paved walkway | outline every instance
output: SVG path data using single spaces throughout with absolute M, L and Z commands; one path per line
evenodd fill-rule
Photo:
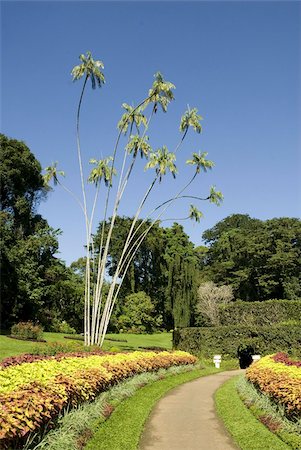
M 237 450 L 237 448 L 231 439 L 215 412 L 214 401 L 214 393 L 220 385 L 230 378 L 241 373 L 241 370 L 236 370 L 216 374 L 200 378 L 182 385 L 174 389 L 168 394 L 160 400 L 152 412 L 146 424 L 145 430 L 141 439 L 139 449 L 142 450 Z

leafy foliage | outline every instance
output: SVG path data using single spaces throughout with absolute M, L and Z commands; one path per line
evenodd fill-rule
M 283 299 L 296 299 L 301 297 L 301 221 L 296 218 L 279 218 L 263 221 L 251 218 L 247 215 L 237 214 L 225 218 L 211 229 L 204 232 L 203 238 L 209 247 L 201 268 L 205 278 L 209 279 L 219 284 L 232 284 L 236 298 L 248 301 L 259 301 L 276 298 Z M 217 199 L 215 193 L 211 199 Z
M 31 322 L 19 322 L 19 323 L 12 326 L 11 331 L 11 335 L 13 336 L 20 337 L 26 339 L 31 339 L 38 340 L 42 338 L 43 336 L 43 331 L 41 326 L 37 325 L 35 325 Z
M 121 314 L 118 319 L 119 327 L 126 331 L 143 333 L 144 332 L 153 332 L 161 326 L 162 322 L 162 316 L 155 315 L 155 306 L 150 297 L 144 292 L 139 292 L 137 293 L 131 294 L 125 297 L 125 300 L 121 310 Z
M 248 302 L 236 301 L 222 307 L 220 311 L 220 315 L 221 325 L 241 325 L 258 326 L 280 324 L 286 325 L 293 324 L 297 325 L 301 320 L 301 300 L 267 300 L 263 302 Z
M 163 147 L 159 149 L 155 152 L 150 153 L 149 160 L 145 167 L 146 170 L 154 168 L 158 177 L 159 177 L 159 182 L 161 182 L 163 177 L 168 170 L 172 174 L 173 178 L 176 178 L 177 170 L 175 163 L 176 157 L 174 153 L 168 151 L 167 147 L 163 145 Z
M 184 114 L 181 119 L 180 127 L 180 131 L 183 132 L 187 131 L 189 127 L 193 127 L 193 128 L 197 133 L 201 133 L 202 129 L 202 127 L 200 123 L 202 119 L 203 119 L 201 115 L 198 114 L 198 112 L 197 108 L 193 108 L 193 109 L 188 108 L 188 109 Z
M 131 106 L 126 103 L 123 103 L 122 106 L 125 110 L 126 111 L 121 118 L 118 124 L 118 129 L 122 131 L 125 135 L 126 134 L 129 126 L 132 127 L 132 125 L 135 125 L 137 132 L 139 132 L 139 128 L 142 123 L 145 127 L 147 125 L 147 121 L 146 117 L 142 112 L 141 108 L 135 108 Z
M 247 379 L 251 382 L 262 392 L 266 394 L 276 402 L 284 406 L 288 417 L 301 417 L 301 370 L 300 366 L 294 365 L 288 365 L 286 359 L 283 364 L 283 354 L 275 358 L 273 355 L 264 357 L 255 364 L 253 364 L 247 369 L 246 374 Z
M 150 102 L 154 103 L 154 107 L 155 113 L 157 110 L 157 106 L 160 105 L 164 113 L 167 111 L 168 104 L 174 99 L 173 90 L 176 87 L 172 83 L 165 80 L 160 72 L 157 72 L 154 76 L 155 80 L 153 83 L 152 87 L 149 91 L 149 101 L 146 103 Z
M 1 327 L 8 329 L 14 322 L 32 320 L 49 327 L 54 318 L 70 321 L 72 326 L 81 329 L 80 307 L 83 289 L 81 280 L 59 260 L 55 256 L 58 250 L 58 237 L 61 230 L 55 230 L 49 226 L 46 220 L 36 213 L 36 209 L 40 201 L 45 198 L 46 190 L 40 164 L 24 143 L 1 135 L 0 140 L 1 163 L 0 174 L 1 183 L 0 240 L 1 262 L 1 302 L 0 307 Z M 55 164 L 46 174 L 56 181 L 59 173 Z
M 104 75 L 101 70 L 105 68 L 101 60 L 94 60 L 90 51 L 86 52 L 86 56 L 83 54 L 80 55 L 79 58 L 83 63 L 73 68 L 71 73 L 73 77 L 73 81 L 76 81 L 80 79 L 84 76 L 88 79 L 90 78 L 92 86 L 92 90 L 96 88 L 96 86 L 101 87 L 101 85 L 105 83 Z
M 301 332 L 300 326 L 283 325 L 261 326 L 235 325 L 237 326 L 201 327 L 181 328 L 174 330 L 173 341 L 174 348 L 205 356 L 212 357 L 213 354 L 221 354 L 227 356 L 234 357 L 238 357 L 238 350 L 244 347 L 252 348 L 254 354 L 258 354 L 265 355 L 270 353 L 279 351 L 296 354 L 300 354 Z
M 49 427 L 64 408 L 77 405 L 81 402 L 94 399 L 96 395 L 117 382 L 135 374 L 169 367 L 173 365 L 193 364 L 197 359 L 185 352 L 176 352 L 172 353 L 166 352 L 157 353 L 151 352 L 144 353 L 140 352 L 125 355 L 121 354 L 109 356 L 91 356 L 84 358 L 73 358 L 67 357 L 59 361 L 53 360 L 38 361 L 5 369 L 0 372 L 1 383 L 0 396 L 0 445 L 4 446 L 21 445 L 32 432 L 37 432 L 47 425 Z

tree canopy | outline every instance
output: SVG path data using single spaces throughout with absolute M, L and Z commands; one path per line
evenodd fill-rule
M 78 306 L 82 301 L 82 294 L 81 283 L 76 274 L 55 256 L 58 250 L 58 236 L 60 232 L 50 227 L 45 219 L 36 212 L 40 200 L 45 198 L 46 190 L 41 172 L 41 166 L 29 149 L 24 143 L 1 135 L 0 156 L 1 154 L 0 177 L 1 182 L 0 239 L 1 263 L 1 294 L 0 317 L 1 328 L 8 328 L 12 323 L 22 320 L 40 321 L 44 326 L 49 328 L 53 319 L 67 319 L 80 330 L 81 324 L 81 316 L 74 318 L 74 310 L 80 311 Z
M 202 262 L 202 270 L 205 277 L 219 284 L 232 284 L 236 298 L 249 301 L 256 300 L 263 300 L 275 298 L 284 299 L 293 299 L 301 297 L 301 221 L 296 218 L 277 218 L 264 221 L 251 218 L 247 215 L 235 214 L 218 223 L 211 229 L 204 232 L 203 237 L 208 247 L 205 258 Z

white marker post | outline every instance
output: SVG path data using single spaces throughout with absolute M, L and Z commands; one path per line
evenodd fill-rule
M 221 358 L 222 360 L 221 355 L 214 355 L 213 360 L 214 363 L 216 368 L 220 368 L 221 360 Z

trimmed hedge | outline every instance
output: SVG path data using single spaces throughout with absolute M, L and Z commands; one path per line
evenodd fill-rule
M 259 326 L 279 324 L 286 324 L 297 325 L 298 321 L 301 325 L 301 300 L 268 300 L 263 302 L 258 301 L 254 302 L 238 301 L 229 304 L 229 305 L 222 307 L 221 315 L 221 325 L 227 326 L 228 325 L 238 325 Z
M 205 357 L 211 357 L 215 354 L 220 354 L 231 357 L 237 357 L 239 349 L 249 346 L 253 348 L 254 352 L 264 355 L 282 351 L 286 353 L 301 355 L 301 327 L 288 325 L 276 325 L 272 326 L 253 327 L 247 326 L 230 326 L 191 328 L 183 328 L 174 330 L 173 337 L 173 348 L 183 350 L 198 355 L 200 354 Z

